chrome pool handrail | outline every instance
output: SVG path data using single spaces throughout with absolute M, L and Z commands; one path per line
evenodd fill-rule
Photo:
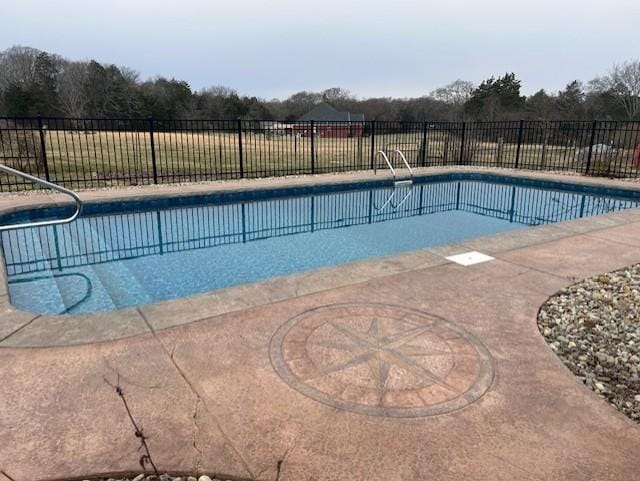
M 401 159 L 408 170 L 410 175 L 410 179 L 403 181 L 397 181 L 396 171 L 393 166 L 385 152 L 386 151 L 381 150 L 377 152 L 374 158 L 374 174 L 377 174 L 377 160 L 378 156 L 382 156 L 390 170 L 392 174 L 393 178 L 394 185 L 401 183 L 407 183 L 412 184 L 414 175 L 413 170 L 401 150 L 395 149 L 392 153 L 392 155 L 397 153 L 401 158 Z
M 76 210 L 70 217 L 62 219 L 14 224 L 0 226 L 0 232 L 5 231 L 23 228 L 28 228 L 55 225 L 69 223 L 75 220 L 82 212 L 83 204 L 80 198 L 76 192 L 27 173 L 14 169 L 3 164 L 0 164 L 0 171 L 20 177 L 35 183 L 70 196 L 74 201 L 76 206 Z
M 391 154 L 395 153 L 399 154 L 403 162 L 408 170 L 410 174 L 410 178 L 411 182 L 413 181 L 413 177 L 414 175 L 413 170 L 411 167 L 402 151 L 399 149 L 395 149 Z
M 388 157 L 384 151 L 382 150 L 381 150 L 376 153 L 374 160 L 374 174 L 377 174 L 377 162 L 378 156 L 382 156 L 390 170 L 393 176 L 394 184 L 396 180 L 396 173 Z

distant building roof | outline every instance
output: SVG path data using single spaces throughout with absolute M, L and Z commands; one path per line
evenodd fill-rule
M 364 114 L 360 113 L 340 112 L 327 103 L 323 102 L 314 107 L 313 109 L 299 118 L 298 121 L 318 121 L 322 122 L 341 121 L 364 122 Z

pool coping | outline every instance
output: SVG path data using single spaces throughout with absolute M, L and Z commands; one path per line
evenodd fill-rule
M 640 207 L 611 213 L 474 238 L 458 243 L 426 248 L 278 277 L 247 284 L 242 284 L 205 293 L 101 313 L 69 315 L 41 315 L 15 309 L 9 301 L 4 258 L 0 259 L 0 317 L 3 321 L 0 332 L 0 348 L 33 348 L 69 346 L 116 340 L 187 324 L 237 311 L 370 281 L 377 278 L 436 266 L 449 263 L 448 256 L 474 250 L 491 255 L 640 221 Z M 153 186 L 80 192 L 83 201 L 94 203 L 145 200 L 158 198 L 237 193 L 258 190 L 272 190 L 383 181 L 385 173 L 359 172 L 353 173 L 231 181 L 175 186 Z M 453 173 L 474 174 L 491 174 L 513 178 L 640 192 L 640 184 L 621 180 L 572 176 L 505 169 L 463 168 L 425 168 L 416 170 L 416 175 L 427 177 Z M 61 204 L 62 196 L 55 194 L 0 196 L 0 216 L 20 210 Z

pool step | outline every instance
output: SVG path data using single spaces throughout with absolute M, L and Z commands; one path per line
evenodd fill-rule
M 135 274 L 127 265 L 127 260 L 111 260 L 113 261 L 94 264 L 91 267 L 109 295 L 117 308 L 142 304 L 151 302 L 151 297 L 143 286 L 139 281 Z M 101 252 L 110 253 L 117 249 L 118 239 L 113 236 L 120 234 L 124 235 L 124 233 L 116 229 L 113 232 L 109 231 L 102 232 L 93 225 L 89 225 L 93 241 L 99 243 Z M 126 244 L 126 240 L 124 237 L 119 240 Z
M 33 309 L 43 313 L 58 314 L 65 312 L 64 300 L 58 284 L 53 276 L 56 271 L 51 253 L 50 242 L 52 242 L 53 227 L 42 228 L 26 229 L 3 233 L 4 236 L 10 236 L 11 241 L 17 244 L 17 252 L 33 254 L 27 260 L 27 264 L 34 263 L 38 271 L 21 276 L 9 285 L 9 290 L 12 304 L 18 308 L 29 305 L 29 310 Z
M 90 263 L 96 261 L 96 257 L 88 254 L 88 246 L 96 242 L 95 237 L 86 237 L 90 231 L 87 227 L 87 219 L 78 219 L 75 223 L 58 226 L 59 238 L 60 243 L 64 245 L 68 253 L 73 255 L 75 259 L 80 261 L 78 267 L 64 269 L 68 273 L 72 273 L 73 277 L 57 278 L 62 295 L 69 314 L 73 314 L 80 305 L 91 310 L 113 310 L 116 306 L 106 287 L 99 277 L 93 271 Z M 84 279 L 83 283 L 79 285 L 79 279 Z
M 394 187 L 412 186 L 413 184 L 413 180 L 411 179 L 407 179 L 403 180 L 398 180 L 394 182 Z

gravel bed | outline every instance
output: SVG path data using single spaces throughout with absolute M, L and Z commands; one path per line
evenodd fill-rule
M 538 326 L 550 346 L 569 369 L 591 389 L 631 419 L 640 423 L 640 263 L 625 269 L 589 278 L 557 293 L 541 309 L 538 316 Z

